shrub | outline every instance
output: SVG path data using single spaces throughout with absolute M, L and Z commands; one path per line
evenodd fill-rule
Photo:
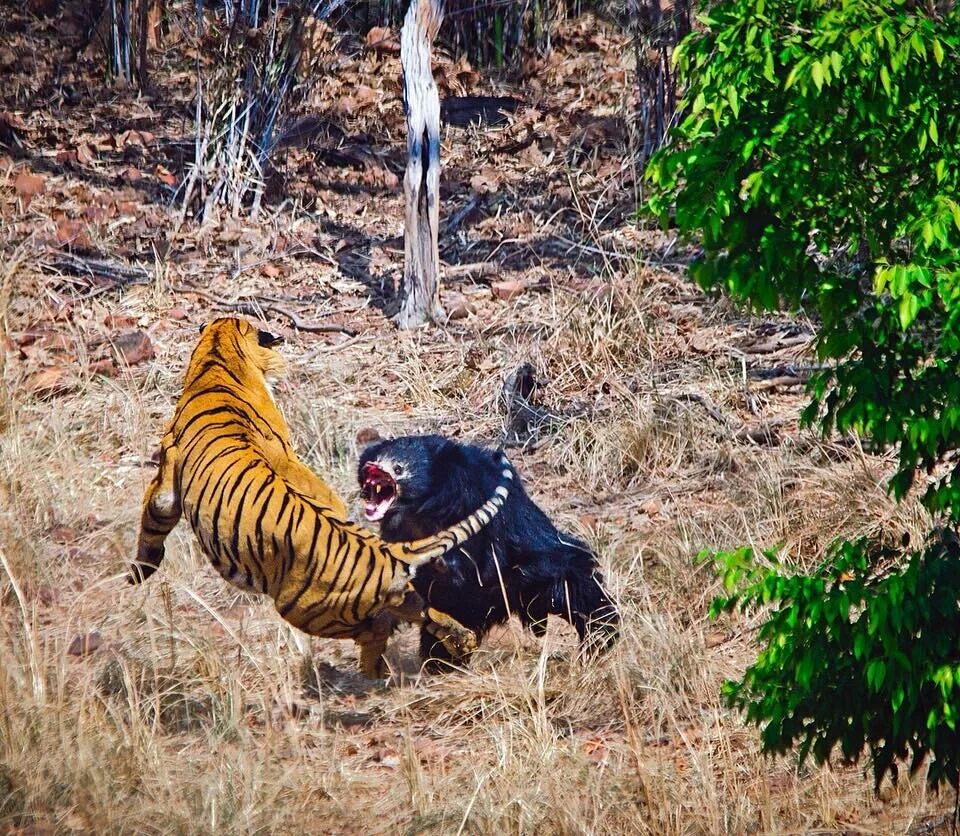
M 815 347 L 829 368 L 811 381 L 804 419 L 825 431 L 856 432 L 872 450 L 895 449 L 899 455 L 889 488 L 899 500 L 916 484 L 931 516 L 931 540 L 916 552 L 864 540 L 836 544 L 817 573 L 806 577 L 745 550 L 716 555 L 730 594 L 715 603 L 715 610 L 773 605 L 760 634 L 764 649 L 740 681 L 726 684 L 726 697 L 760 727 L 765 749 L 779 753 L 799 743 L 799 755 L 824 761 L 838 744 L 844 758 L 854 760 L 868 749 L 878 783 L 910 751 L 916 769 L 929 751 L 935 756 L 927 777 L 956 785 L 960 761 L 955 708 L 960 692 L 960 558 L 954 537 L 934 526 L 960 521 L 960 260 L 960 89 L 955 72 L 960 51 L 960 15 L 949 6 L 927 7 L 905 0 L 715 0 L 697 30 L 679 46 L 675 58 L 685 91 L 683 117 L 670 146 L 655 156 L 647 172 L 657 192 L 650 205 L 665 221 L 671 213 L 680 232 L 699 235 L 703 252 L 690 269 L 697 281 L 758 309 L 802 309 L 820 323 Z

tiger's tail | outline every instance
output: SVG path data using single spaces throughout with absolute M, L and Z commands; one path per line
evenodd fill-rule
M 164 541 L 180 519 L 182 510 L 176 484 L 178 460 L 178 449 L 174 446 L 162 448 L 158 472 L 147 488 L 143 502 L 136 560 L 129 565 L 128 580 L 131 584 L 138 584 L 150 577 L 158 568 L 164 557 Z
M 411 567 L 415 568 L 441 556 L 464 543 L 490 523 L 502 509 L 509 494 L 510 486 L 514 479 L 512 466 L 506 456 L 501 453 L 500 462 L 502 467 L 501 480 L 491 497 L 482 506 L 458 523 L 430 537 L 410 542 L 389 544 L 388 549 L 392 556 Z

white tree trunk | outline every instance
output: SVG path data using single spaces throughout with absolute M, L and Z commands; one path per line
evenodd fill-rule
M 439 298 L 439 266 L 438 243 L 440 150 L 439 131 L 439 98 L 431 67 L 431 45 L 441 24 L 443 13 L 440 0 L 411 0 L 401 33 L 401 60 L 403 71 L 403 90 L 406 113 L 408 158 L 404 181 L 405 203 L 405 261 L 401 306 L 396 320 L 401 328 L 415 328 L 431 320 L 442 321 L 444 314 Z

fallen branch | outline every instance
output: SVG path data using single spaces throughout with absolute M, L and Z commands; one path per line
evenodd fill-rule
M 800 335 L 785 336 L 777 335 L 763 341 L 740 347 L 734 350 L 746 355 L 768 354 L 785 348 L 809 344 L 813 339 L 813 334 L 798 334 Z
M 767 391 L 781 387 L 785 387 L 800 386 L 805 382 L 805 378 L 790 375 L 781 376 L 759 381 L 750 385 L 751 391 Z
M 499 264 L 492 262 L 475 262 L 473 263 L 450 265 L 444 265 L 444 271 L 445 275 L 448 280 L 468 276 L 479 278 L 489 277 L 497 275 L 502 269 Z
M 130 265 L 111 260 L 87 257 L 57 251 L 47 259 L 41 259 L 40 266 L 82 276 L 107 278 L 115 282 L 115 287 L 147 283 L 152 279 L 152 272 L 140 265 Z
M 287 318 L 296 330 L 311 333 L 342 333 L 356 337 L 357 331 L 347 326 L 336 324 L 324 324 L 302 320 L 295 312 L 261 297 L 252 297 L 242 300 L 232 301 L 223 299 L 198 288 L 187 285 L 174 285 L 170 288 L 175 292 L 193 294 L 205 299 L 219 309 L 247 315 L 260 316 L 269 312 L 277 314 Z
M 480 206 L 483 199 L 479 196 L 474 196 L 460 209 L 446 220 L 441 231 L 443 235 L 447 235 L 455 232 L 466 219 Z
M 752 368 L 747 370 L 746 374 L 748 378 L 761 379 L 767 379 L 785 376 L 793 377 L 805 380 L 817 372 L 828 370 L 831 367 L 825 364 L 801 365 L 788 364 L 767 368 Z

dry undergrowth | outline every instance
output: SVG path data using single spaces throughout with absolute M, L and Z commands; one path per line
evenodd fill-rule
M 207 569 L 184 528 L 176 530 L 162 574 L 142 588 L 129 588 L 119 575 L 133 547 L 139 494 L 150 471 L 144 466 L 174 397 L 192 325 L 157 343 L 160 357 L 142 373 L 85 380 L 75 392 L 45 403 L 19 390 L 0 449 L 3 484 L 3 634 L 0 640 L 0 819 L 4 826 L 41 825 L 59 831 L 108 832 L 624 832 L 782 832 L 856 825 L 877 832 L 904 828 L 946 802 L 926 799 L 921 782 L 907 781 L 875 798 L 861 769 L 795 769 L 791 760 L 760 758 L 755 734 L 718 702 L 719 683 L 749 661 L 750 624 L 711 625 L 704 619 L 715 581 L 691 559 L 702 546 L 782 542 L 787 553 L 807 561 L 839 533 L 910 525 L 908 512 L 892 508 L 882 489 L 883 463 L 791 430 L 778 448 L 739 443 L 686 395 L 700 393 L 735 422 L 743 386 L 714 359 L 686 355 L 663 363 L 672 339 L 670 325 L 655 315 L 649 289 L 663 275 L 644 270 L 627 278 L 628 309 L 601 297 L 576 305 L 554 292 L 497 309 L 497 323 L 545 322 L 536 341 L 471 333 L 490 355 L 534 358 L 546 381 L 543 402 L 562 406 L 574 391 L 589 402 L 587 417 L 569 417 L 533 451 L 512 453 L 533 491 L 553 513 L 595 543 L 624 613 L 624 639 L 609 656 L 588 667 L 577 663 L 570 629 L 556 623 L 543 643 L 512 628 L 494 636 L 467 673 L 418 678 L 412 632 L 401 636 L 392 655 L 397 683 L 374 690 L 353 676 L 354 650 L 348 645 L 322 641 L 306 673 L 288 633 L 266 604 L 231 590 Z M 492 404 L 501 374 L 482 367 L 453 387 L 454 371 L 470 368 L 463 328 L 452 344 L 426 335 L 371 338 L 298 365 L 296 340 L 282 401 L 304 455 L 345 493 L 351 492 L 356 429 L 369 423 L 395 431 L 435 428 L 492 439 L 502 428 L 493 408 L 466 417 L 471 404 Z M 389 338 L 400 405 L 357 407 L 334 380 L 375 377 L 370 348 Z M 64 653 L 73 637 L 97 630 L 105 643 L 81 659 Z M 799 397 L 772 395 L 765 413 L 794 421 Z
M 839 534 L 920 530 L 914 506 L 894 507 L 883 489 L 887 463 L 842 440 L 822 441 L 796 427 L 802 396 L 796 388 L 764 388 L 748 371 L 804 359 L 774 338 L 796 324 L 783 319 L 753 320 L 692 288 L 676 264 L 675 243 L 636 228 L 629 219 L 636 189 L 622 151 L 608 141 L 568 153 L 583 120 L 621 112 L 631 93 L 624 43 L 583 18 L 528 84 L 537 105 L 504 131 L 445 133 L 445 216 L 472 200 L 475 174 L 485 203 L 477 217 L 441 241 L 448 263 L 497 262 L 503 278 L 539 283 L 510 301 L 493 298 L 485 282 L 461 278 L 444 292 L 471 300 L 477 314 L 425 332 L 399 334 L 371 304 L 401 271 L 402 199 L 382 167 L 363 172 L 325 166 L 311 150 L 295 149 L 285 161 L 289 200 L 257 222 L 227 220 L 176 229 L 176 212 L 138 189 L 156 162 L 145 156 L 133 174 L 120 155 L 146 155 L 133 134 L 91 135 L 87 126 L 137 117 L 162 139 L 179 131 L 173 84 L 154 103 L 108 96 L 74 107 L 74 123 L 40 109 L 16 113 L 24 136 L 52 159 L 84 137 L 85 156 L 73 166 L 42 168 L 47 184 L 31 198 L 0 182 L 0 217 L 13 240 L 0 273 L 5 364 L 1 383 L 10 394 L 0 449 L 0 833 L 669 833 L 932 832 L 953 799 L 927 796 L 920 776 L 874 794 L 865 767 L 797 768 L 793 758 L 761 758 L 756 733 L 718 700 L 721 681 L 741 673 L 753 656 L 755 620 L 705 618 L 718 583 L 694 558 L 703 547 L 782 544 L 785 556 L 808 568 Z M 379 689 L 358 679 L 352 645 L 320 640 L 307 664 L 269 604 L 226 586 L 204 562 L 183 525 L 172 534 L 163 570 L 142 588 L 129 588 L 121 574 L 134 546 L 140 496 L 198 324 L 215 313 L 205 300 L 173 289 L 191 281 L 212 295 L 290 294 L 305 318 L 327 315 L 361 330 L 355 339 L 296 334 L 278 317 L 268 325 L 287 334 L 291 371 L 278 394 L 303 457 L 346 495 L 355 499 L 356 431 L 367 426 L 389 433 L 437 431 L 496 442 L 505 430 L 499 399 L 505 377 L 521 363 L 531 362 L 541 383 L 538 399 L 552 416 L 529 447 L 509 450 L 532 493 L 552 515 L 595 545 L 624 616 L 622 641 L 609 655 L 587 666 L 577 661 L 572 630 L 556 621 L 543 642 L 511 626 L 492 635 L 467 672 L 420 678 L 413 630 L 400 634 L 391 649 L 394 683 Z M 346 143 L 388 151 L 402 145 L 402 111 L 386 79 L 398 77 L 395 55 L 332 53 L 340 69 L 320 77 L 312 106 L 344 127 Z M 43 262 L 78 228 L 101 254 L 150 265 L 154 281 L 119 292 L 73 283 Z M 92 337 L 130 328 L 147 330 L 158 355 L 110 377 L 90 373 Z M 487 92 L 480 75 L 447 61 L 445 92 Z M 31 163 L 0 158 L 11 183 Z M 516 158 L 495 149 L 530 139 Z M 91 653 L 67 652 L 84 635 Z M 25 97 L 0 90 L 14 110 Z

